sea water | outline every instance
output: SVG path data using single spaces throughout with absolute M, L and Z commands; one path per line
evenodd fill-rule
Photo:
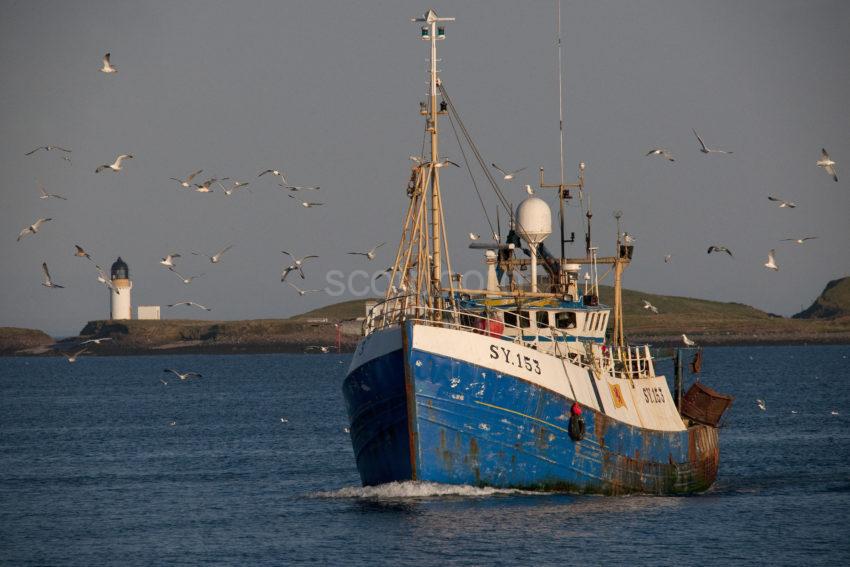
M 721 432 L 721 462 L 718 483 L 705 494 L 688 497 L 601 497 L 411 483 L 361 488 L 352 452 L 340 387 L 351 357 L 344 355 L 282 355 L 82 357 L 73 365 L 62 358 L 0 358 L 0 565 L 292 565 L 574 565 L 850 565 L 850 346 L 706 348 L 701 380 L 736 398 Z M 199 371 L 204 377 L 182 381 L 164 368 Z M 767 411 L 760 410 L 754 400 L 764 399 Z

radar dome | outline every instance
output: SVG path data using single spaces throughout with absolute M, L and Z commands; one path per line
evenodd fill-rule
M 537 197 L 531 197 L 527 198 L 519 204 L 516 211 L 517 231 L 526 241 L 532 244 L 538 244 L 551 234 L 551 213 L 550 208 L 545 201 Z

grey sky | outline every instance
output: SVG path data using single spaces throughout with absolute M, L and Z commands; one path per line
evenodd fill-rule
M 0 325 L 38 327 L 55 334 L 75 334 L 86 320 L 106 317 L 108 298 L 89 262 L 72 256 L 74 242 L 84 245 L 107 268 L 120 254 L 131 267 L 134 306 L 191 299 L 213 307 L 212 313 L 187 312 L 192 316 L 229 319 L 288 316 L 331 301 L 325 295 L 300 296 L 279 281 L 284 249 L 322 257 L 308 268 L 306 287 L 324 287 L 326 271 L 386 267 L 400 232 L 410 154 L 419 150 L 423 130 L 417 103 L 424 95 L 427 48 L 409 19 L 432 7 L 441 15 L 457 17 L 441 47 L 443 81 L 487 160 L 527 169 L 507 191 L 517 203 L 541 164 L 554 180 L 558 164 L 553 2 L 301 2 L 6 2 L 0 22 L 0 168 L 3 172 L 0 247 Z M 578 161 L 586 161 L 596 240 L 603 252 L 612 250 L 615 227 L 611 211 L 622 209 L 625 228 L 638 238 L 635 262 L 626 275 L 627 288 L 745 303 L 786 315 L 809 303 L 828 280 L 850 273 L 850 111 L 850 4 L 843 2 L 645 2 L 563 2 L 567 177 L 574 178 Z M 479 268 L 481 253 L 467 250 L 466 232 L 489 232 L 465 171 L 443 171 L 443 190 L 455 269 Z M 198 169 L 251 182 L 252 192 L 231 196 L 182 192 L 169 179 Z M 293 184 L 323 186 L 316 198 L 328 205 L 304 211 L 259 170 L 281 167 Z M 181 251 L 180 272 L 207 275 L 187 287 L 158 264 L 160 256 Z M 824 146 L 838 163 L 839 184 L 814 165 Z M 44 143 L 73 148 L 71 165 L 54 152 L 24 157 L 25 152 Z M 15 243 L 17 232 L 42 215 L 55 218 L 40 233 Z M 217 267 L 189 254 L 192 249 L 211 253 L 230 243 L 235 246 Z M 696 128 L 708 145 L 734 150 L 733 156 L 701 155 L 690 128 Z M 93 172 L 120 153 L 135 154 L 120 174 Z M 374 263 L 344 254 L 387 240 Z M 40 262 L 47 261 L 62 291 L 40 287 Z M 643 156 L 655 144 L 669 148 L 677 157 L 675 164 Z M 38 200 L 35 179 L 70 200 Z M 735 259 L 704 254 L 709 243 L 724 244 L 735 251 Z M 798 209 L 781 210 L 766 200 L 769 192 L 796 202 Z M 118 75 L 99 74 L 101 56 L 110 50 Z M 777 240 L 807 234 L 821 237 L 800 248 Z M 443 153 L 458 161 L 461 155 L 446 127 Z M 778 274 L 763 268 L 769 248 L 777 248 Z M 581 234 L 578 209 L 570 209 L 569 229 Z

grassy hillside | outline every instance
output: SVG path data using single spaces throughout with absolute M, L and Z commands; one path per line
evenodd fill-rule
M 0 327 L 0 354 L 12 354 L 20 350 L 29 349 L 45 348 L 54 343 L 54 339 L 40 330 L 11 327 Z
M 845 277 L 836 280 L 830 281 L 826 286 L 824 290 L 809 308 L 793 316 L 796 319 L 832 319 L 844 317 L 850 317 L 850 277 Z
M 374 298 L 366 298 L 341 302 L 323 307 L 298 315 L 291 317 L 290 320 L 295 320 L 313 318 L 327 318 L 331 321 L 335 321 L 365 316 L 365 303 L 368 301 L 378 301 Z

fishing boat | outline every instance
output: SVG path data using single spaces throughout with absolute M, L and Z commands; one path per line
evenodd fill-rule
M 364 486 L 411 480 L 453 484 L 609 494 L 687 494 L 706 490 L 715 482 L 719 462 L 718 423 L 732 400 L 699 383 L 682 397 L 680 380 L 672 393 L 665 376 L 657 374 L 650 346 L 629 344 L 624 333 L 621 290 L 622 274 L 633 258 L 634 244 L 619 228 L 613 255 L 600 256 L 590 234 L 592 214 L 587 206 L 581 223 L 585 230 L 584 255 L 565 257 L 565 243 L 575 243 L 575 236 L 565 237 L 564 203 L 585 189 L 585 165 L 581 163 L 576 183 L 564 183 L 562 126 L 560 183 L 547 184 L 541 167 L 538 187 L 556 192 L 560 213 L 561 255 L 554 256 L 543 243 L 552 231 L 552 213 L 545 199 L 530 194 L 513 210 L 474 143 L 437 72 L 437 44 L 445 38 L 446 19 L 431 11 L 413 20 L 421 25 L 421 38 L 430 44 L 429 97 L 420 104 L 430 155 L 415 158 L 406 188 L 409 202 L 385 297 L 370 308 L 343 386 L 355 459 Z M 444 219 L 440 170 L 453 163 L 440 156 L 440 121 L 449 121 L 459 140 L 469 146 L 471 161 L 479 165 L 502 206 L 511 212 L 511 228 L 503 239 L 497 230 L 492 243 L 476 241 L 469 246 L 483 251 L 487 285 L 480 289 L 464 287 L 463 278 L 452 271 Z M 599 266 L 608 267 L 613 274 L 613 306 L 599 303 Z

